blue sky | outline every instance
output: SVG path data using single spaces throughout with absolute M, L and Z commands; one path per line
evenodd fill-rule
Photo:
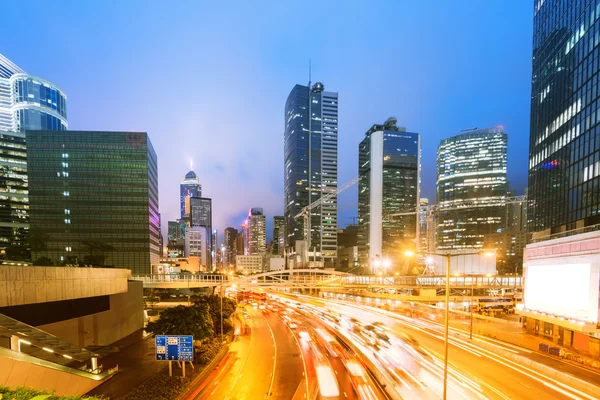
M 238 227 L 250 207 L 263 207 L 271 227 L 271 217 L 283 213 L 283 107 L 289 92 L 294 84 L 308 81 L 308 59 L 312 59 L 313 81 L 323 81 L 327 90 L 339 92 L 339 182 L 344 182 L 356 176 L 358 144 L 370 126 L 394 115 L 400 125 L 422 134 L 423 147 L 422 196 L 435 199 L 435 153 L 440 140 L 471 127 L 504 126 L 509 138 L 508 177 L 512 188 L 521 195 L 527 182 L 533 4 L 526 0 L 390 1 L 230 1 L 226 2 L 135 0 L 76 1 L 4 0 L 0 52 L 28 72 L 56 82 L 68 95 L 69 129 L 148 131 L 159 158 L 160 207 L 164 223 L 178 217 L 178 186 L 192 161 L 203 186 L 203 195 L 213 198 L 213 220 L 220 231 L 230 225 Z M 340 225 L 346 225 L 357 212 L 357 189 L 352 187 L 339 198 Z

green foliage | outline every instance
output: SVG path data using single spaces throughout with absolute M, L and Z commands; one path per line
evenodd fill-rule
M 5 248 L 5 258 L 9 260 L 18 261 L 26 261 L 31 259 L 31 253 L 29 249 L 25 246 L 17 245 L 12 245 L 14 246 L 9 246 Z
M 34 266 L 53 266 L 54 264 L 53 260 L 48 257 L 43 256 L 36 259 L 33 263 Z
M 158 335 L 193 335 L 195 340 L 203 340 L 212 336 L 214 332 L 213 329 L 213 322 L 210 314 L 208 305 L 204 304 L 200 304 L 189 307 L 181 306 L 165 309 L 160 315 L 158 321 L 149 322 L 145 331 Z
M 155 376 L 149 379 L 124 397 L 125 400 L 160 400 L 175 399 L 180 393 L 184 391 L 191 381 L 191 377 L 184 378 L 180 376 L 169 377 L 168 374 L 163 373 Z
M 47 243 L 50 237 L 47 233 L 45 233 L 38 229 L 30 229 L 28 236 L 28 241 L 31 251 L 36 252 L 47 251 Z
M 195 346 L 194 357 L 194 363 L 201 365 L 207 365 L 218 353 L 223 345 L 219 338 L 214 338 L 199 346 Z
M 209 296 L 201 296 L 197 301 L 196 299 L 195 304 L 205 304 L 209 306 L 210 313 L 214 326 L 215 335 L 220 335 L 221 331 L 220 329 L 221 313 L 221 300 L 219 296 L 215 295 L 211 295 Z M 232 314 L 234 313 L 237 306 L 237 302 L 230 298 L 224 296 L 222 305 L 223 311 L 223 319 L 224 333 L 229 332 L 232 328 L 231 324 L 227 321 Z
M 101 397 L 89 396 L 60 396 L 38 390 L 20 387 L 16 389 L 9 389 L 9 388 L 0 386 L 0 400 L 71 400 L 106 400 Z

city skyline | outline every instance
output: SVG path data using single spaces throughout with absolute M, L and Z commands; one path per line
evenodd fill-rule
M 146 130 L 156 146 L 160 163 L 159 178 L 162 222 L 179 218 L 177 188 L 191 161 L 205 190 L 215 201 L 214 226 L 221 230 L 228 226 L 239 227 L 250 205 L 264 207 L 270 235 L 272 215 L 283 215 L 283 153 L 282 101 L 294 83 L 308 83 L 308 59 L 312 59 L 313 79 L 340 93 L 339 185 L 356 176 L 357 147 L 366 126 L 394 114 L 399 123 L 423 134 L 423 197 L 435 198 L 435 152 L 438 141 L 456 134 L 463 128 L 504 125 L 509 135 L 508 178 L 513 192 L 522 193 L 526 183 L 530 91 L 532 6 L 518 2 L 482 6 L 473 2 L 430 9 L 420 5 L 388 3 L 366 9 L 358 6 L 333 14 L 330 22 L 331 38 L 319 44 L 294 42 L 297 52 L 279 51 L 285 47 L 279 36 L 286 37 L 289 28 L 282 21 L 271 25 L 267 31 L 254 29 L 264 20 L 285 20 L 289 12 L 282 7 L 273 7 L 253 22 L 240 21 L 240 27 L 213 44 L 203 37 L 218 37 L 221 32 L 219 10 L 189 7 L 174 32 L 165 32 L 158 16 L 164 17 L 166 23 L 181 16 L 180 10 L 155 9 L 147 11 L 132 23 L 113 16 L 111 7 L 89 5 L 76 11 L 42 6 L 28 12 L 28 19 L 42 27 L 64 21 L 66 43 L 43 38 L 38 52 L 30 52 L 20 43 L 7 43 L 2 53 L 20 67 L 57 83 L 69 96 L 69 129 Z M 164 107 L 176 101 L 167 93 L 158 101 L 150 96 L 148 82 L 159 78 L 170 65 L 179 65 L 180 72 L 168 78 L 174 86 L 188 84 L 192 92 L 202 91 L 213 95 L 186 99 L 192 106 Z M 339 226 L 347 225 L 357 209 L 357 187 L 339 195 Z M 111 34 L 103 37 L 90 28 L 84 49 L 76 31 L 96 24 L 101 16 L 115 20 Z M 403 14 L 408 25 L 399 30 L 379 27 L 373 15 Z M 414 22 L 426 16 L 435 28 L 411 44 L 396 38 L 420 28 Z M 173 37 L 193 32 L 201 38 L 197 52 L 177 51 L 186 44 L 173 44 Z M 235 62 L 228 54 L 239 54 L 239 46 L 249 67 L 232 78 Z M 391 60 L 413 60 L 405 64 L 377 65 L 368 60 L 385 52 Z M 235 99 L 217 93 L 224 81 L 241 89 Z M 237 186 L 244 196 L 231 196 L 224 180 Z M 403 96 L 381 95 L 389 86 L 401 89 Z M 372 21 L 357 30 L 345 22 L 359 20 Z M 6 10 L 17 19 L 25 10 L 8 5 Z M 234 122 L 226 117 L 230 106 L 241 112 Z M 123 6 L 123 16 L 136 8 L 135 2 Z M 208 24 L 191 24 L 199 14 Z M 311 4 L 306 4 L 298 12 L 309 15 Z M 119 36 L 131 36 L 132 43 L 121 43 Z M 245 39 L 241 33 L 248 30 L 258 32 Z M 24 32 L 23 41 L 33 40 L 32 33 Z M 253 12 L 248 5 L 240 4 L 241 11 Z M 261 130 L 248 133 L 248 126 L 258 126 Z M 330 4 L 321 12 L 328 13 L 336 8 Z M 510 17 L 514 26 L 499 23 Z M 333 39 L 340 45 L 329 53 Z M 159 34 L 148 30 L 156 22 Z M 221 140 L 226 131 L 231 140 Z M 440 97 L 440 90 L 452 95 Z M 194 80 L 185 79 L 193 71 Z M 454 28 L 468 23 L 469 28 Z M 273 66 L 262 70 L 275 59 Z

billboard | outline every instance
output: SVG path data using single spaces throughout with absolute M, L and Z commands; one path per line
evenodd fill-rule
M 450 261 L 450 273 L 453 275 L 496 275 L 496 259 L 495 255 L 474 254 L 452 254 Z M 438 255 L 428 257 L 427 264 L 433 265 L 436 275 L 445 275 L 447 260 L 446 256 Z
M 525 272 L 524 299 L 524 308 L 533 311 L 542 312 L 560 317 L 582 321 L 598 322 L 598 307 L 599 279 L 598 268 L 586 262 L 567 264 L 565 259 L 556 257 L 545 262 L 553 262 L 552 264 L 540 263 L 530 263 L 526 265 Z M 578 261 L 584 261 L 585 257 L 580 257 Z

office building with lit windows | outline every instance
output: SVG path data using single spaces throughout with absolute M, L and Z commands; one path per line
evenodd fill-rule
M 32 253 L 33 260 L 42 257 L 48 257 L 54 261 L 70 264 L 102 264 L 131 269 L 134 275 L 146 275 L 151 273 L 151 267 L 159 264 L 158 179 L 156 154 L 146 133 L 128 132 L 50 131 L 26 131 L 29 185 L 30 227 L 48 235 L 47 250 Z
M 523 264 L 524 288 L 522 305 L 516 310 L 521 315 L 526 332 L 551 340 L 561 346 L 591 352 L 598 347 L 599 310 L 600 262 L 600 128 L 600 70 L 598 63 L 600 48 L 600 3 L 596 0 L 535 0 L 534 7 L 530 134 L 529 151 L 528 201 L 526 214 L 528 231 L 532 236 L 531 242 L 527 244 Z
M 418 228 L 417 208 L 419 208 L 421 143 L 419 134 L 408 132 L 403 128 L 396 126 L 396 118 L 390 118 L 383 124 L 373 125 L 367 132 L 364 139 L 359 145 L 359 196 L 358 235 L 359 264 L 366 267 L 374 267 L 375 263 L 380 266 L 384 259 L 391 266 L 404 265 L 404 251 L 414 251 Z
M 507 156 L 507 136 L 501 126 L 487 129 L 474 129 L 441 141 L 437 153 L 437 175 L 436 194 L 438 206 L 437 223 L 437 250 L 443 252 L 451 250 L 475 250 L 484 247 L 484 235 L 502 232 L 506 223 L 506 198 L 508 187 L 506 178 Z
M 227 227 L 224 232 L 225 252 L 225 263 L 228 265 L 235 265 L 235 261 L 237 253 L 236 244 L 236 239 L 238 234 L 238 230 L 232 227 Z
M 0 132 L 0 250 L 10 246 L 26 246 L 29 227 L 29 210 L 27 164 L 26 139 L 24 132 Z
M 263 255 L 266 251 L 266 218 L 262 208 L 250 208 L 244 227 L 245 232 L 244 237 L 245 241 L 244 246 L 244 255 Z
M 197 176 L 194 171 L 189 171 L 185 176 L 180 185 L 180 206 L 181 218 L 184 219 L 189 220 L 189 215 L 190 211 L 188 203 L 186 208 L 186 199 L 193 197 L 202 197 L 202 188 L 200 184 Z
M 187 220 L 189 221 L 189 225 L 193 227 L 202 227 L 206 228 L 206 232 L 205 239 L 207 242 L 203 249 L 207 252 L 206 257 L 207 260 L 205 264 L 209 270 L 213 265 L 213 259 L 212 254 L 213 246 L 212 211 L 212 198 L 192 197 L 187 196 L 185 199 L 185 205 L 187 212 Z
M 0 53 L 0 131 L 51 130 L 66 130 L 68 126 L 67 119 L 67 98 L 65 94 L 57 85 L 43 78 L 28 74 L 5 57 Z
M 28 202 L 28 185 L 25 134 L 20 132 L 39 129 L 56 130 L 67 130 L 66 96 L 58 86 L 44 79 L 28 74 L 5 57 L 0 53 L 0 218 L 0 250 L 10 246 L 27 246 L 29 227 Z
M 284 205 L 286 252 L 293 263 L 299 263 L 306 267 L 335 267 L 337 252 L 337 194 L 321 204 L 310 210 L 310 218 L 294 218 L 303 208 L 317 200 L 324 194 L 336 192 L 338 184 L 337 156 L 338 142 L 338 93 L 325 91 L 324 84 L 318 82 L 311 86 L 296 85 L 289 94 L 285 107 L 284 166 Z

